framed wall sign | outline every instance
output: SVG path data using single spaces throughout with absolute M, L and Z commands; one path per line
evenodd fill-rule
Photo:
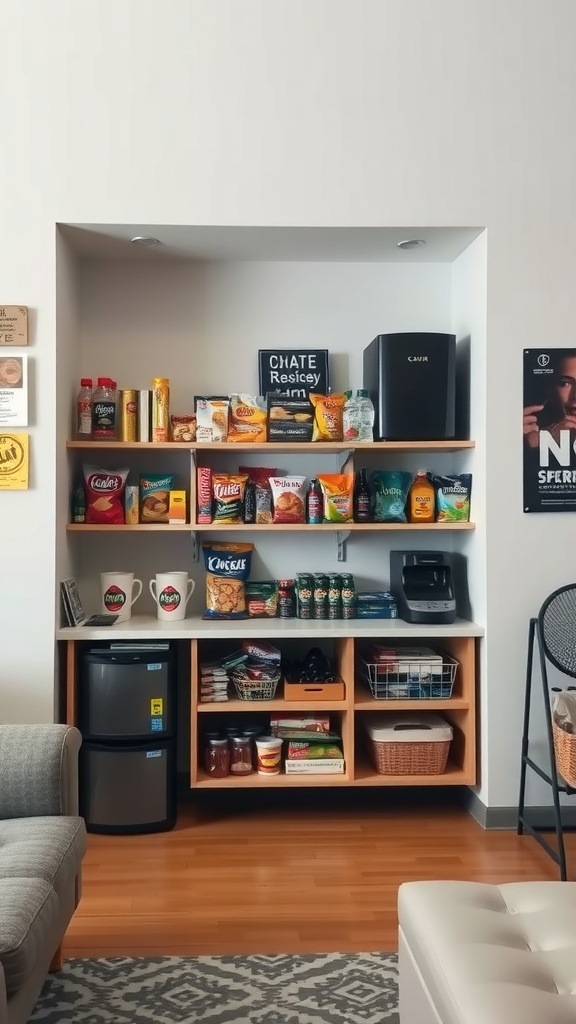
M 259 394 L 265 396 L 270 393 L 279 393 L 295 398 L 307 398 L 310 392 L 328 394 L 329 384 L 329 353 L 327 349 L 275 349 L 258 351 L 259 370 Z
M 5 346 L 16 347 L 28 345 L 28 309 L 26 306 L 4 305 L 0 305 L 0 346 Z
M 524 349 L 523 447 L 524 512 L 576 512 L 576 348 Z

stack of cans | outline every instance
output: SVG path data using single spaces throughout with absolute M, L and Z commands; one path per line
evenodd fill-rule
M 356 617 L 356 592 L 353 574 L 325 573 L 298 573 L 296 579 L 297 617 L 301 619 L 335 620 L 342 619 L 351 619 Z

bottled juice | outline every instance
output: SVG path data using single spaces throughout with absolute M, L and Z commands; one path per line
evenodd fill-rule
M 424 471 L 419 471 L 416 476 L 410 488 L 408 496 L 408 521 L 411 523 L 433 523 L 435 520 L 435 492 L 433 484 L 429 481 Z

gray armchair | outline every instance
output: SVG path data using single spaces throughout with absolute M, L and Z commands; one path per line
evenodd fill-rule
M 84 821 L 78 817 L 78 753 L 82 739 L 77 729 L 63 725 L 0 725 L 0 1024 L 25 1024 L 37 999 L 48 971 L 60 968 L 62 940 L 80 897 L 81 864 L 86 844 Z

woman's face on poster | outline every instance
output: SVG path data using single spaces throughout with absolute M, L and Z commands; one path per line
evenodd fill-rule
M 576 353 L 563 357 L 558 366 L 558 369 L 551 384 L 551 397 L 564 416 L 576 416 Z

